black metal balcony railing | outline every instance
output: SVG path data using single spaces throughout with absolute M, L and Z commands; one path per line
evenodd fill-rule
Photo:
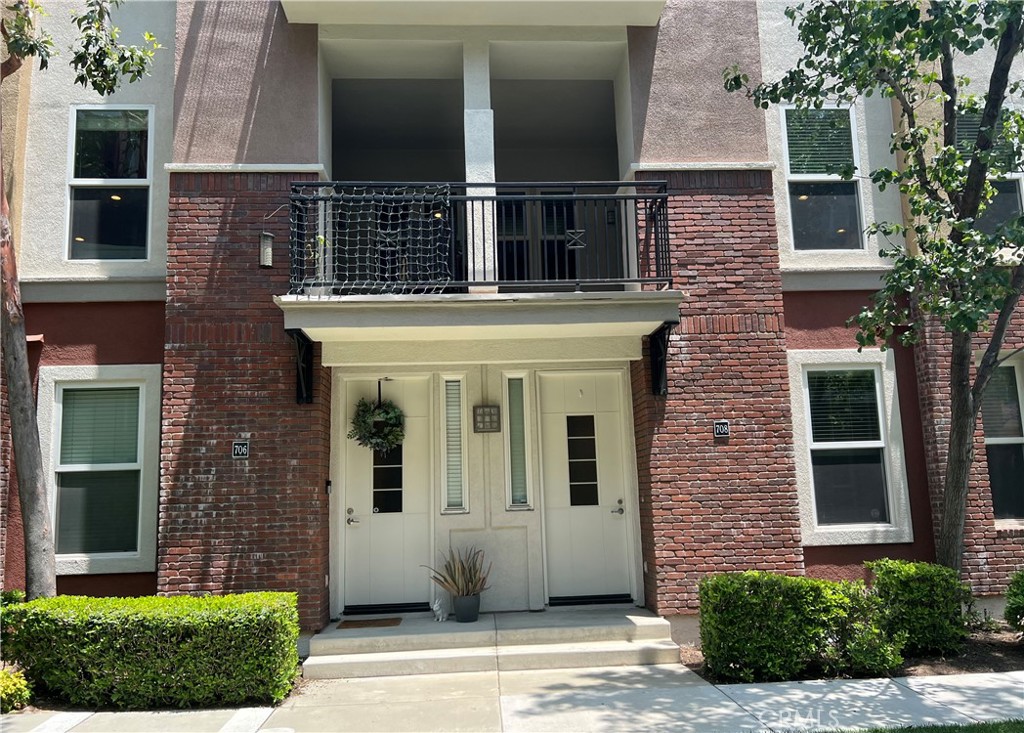
M 503 291 L 621 290 L 629 286 L 671 286 L 668 245 L 667 192 L 663 182 L 469 184 L 332 182 L 293 184 L 291 198 L 291 294 L 317 295 L 439 293 L 465 292 L 471 287 L 495 287 Z

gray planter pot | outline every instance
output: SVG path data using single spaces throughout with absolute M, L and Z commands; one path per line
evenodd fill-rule
M 477 621 L 479 617 L 480 598 L 479 594 L 471 596 L 462 596 L 454 598 L 454 610 L 456 621 L 462 623 L 469 623 Z

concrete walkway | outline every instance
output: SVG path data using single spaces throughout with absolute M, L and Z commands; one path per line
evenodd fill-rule
M 2 733 L 130 732 L 267 733 L 350 731 L 591 731 L 599 732 L 654 731 L 726 733 L 868 729 L 883 726 L 956 724 L 1024 718 L 1024 672 L 865 680 L 844 680 L 713 686 L 680 665 L 523 671 L 481 672 L 414 676 L 308 681 L 278 708 L 219 709 L 183 712 L 111 713 L 41 711 L 0 716 Z

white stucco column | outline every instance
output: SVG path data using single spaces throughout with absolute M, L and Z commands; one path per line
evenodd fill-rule
M 464 42 L 464 138 L 466 181 L 472 183 L 493 183 L 495 179 L 494 121 L 490 93 L 490 49 L 488 40 L 473 40 Z M 471 202 L 467 209 L 467 230 L 470 234 L 469 277 L 475 281 L 493 281 L 497 279 L 495 248 L 495 207 L 492 201 Z M 483 187 L 468 189 L 469 196 L 494 196 L 495 188 Z

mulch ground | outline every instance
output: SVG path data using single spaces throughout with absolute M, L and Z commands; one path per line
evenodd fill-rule
M 1024 640 L 1021 635 L 1002 622 L 997 622 L 991 630 L 978 630 L 971 633 L 962 653 L 954 657 L 938 658 L 907 658 L 898 672 L 893 676 L 920 676 L 1015 671 L 1024 670 Z M 689 645 L 681 647 L 681 663 L 705 678 L 703 656 L 699 649 Z

